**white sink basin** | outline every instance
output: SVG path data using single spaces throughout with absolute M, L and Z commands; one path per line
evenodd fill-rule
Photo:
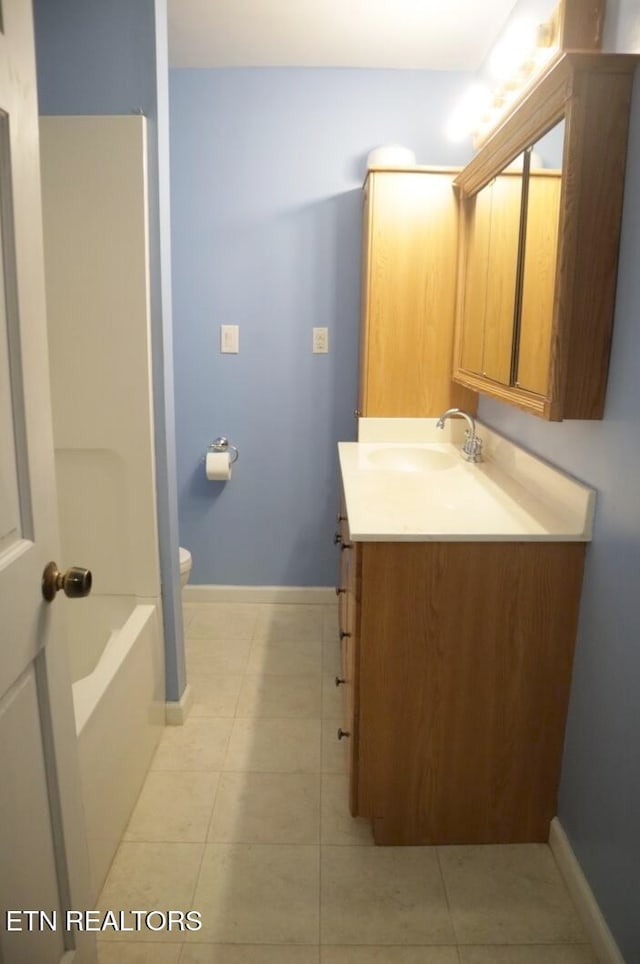
M 366 460 L 373 467 L 378 469 L 405 472 L 437 471 L 452 468 L 459 462 L 459 457 L 454 454 L 433 449 L 413 446 L 384 446 L 367 453 Z
M 479 427 L 485 446 L 486 460 L 475 465 L 464 460 L 461 451 L 461 438 L 456 425 L 448 422 L 444 433 L 437 429 L 436 419 L 410 420 L 362 419 L 357 430 L 366 436 L 361 442 L 339 442 L 340 463 L 351 542 L 390 541 L 590 541 L 595 492 L 484 426 Z

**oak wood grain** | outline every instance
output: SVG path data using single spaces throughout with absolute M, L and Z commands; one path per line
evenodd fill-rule
M 627 137 L 632 89 L 632 73 L 614 71 L 594 73 L 581 69 L 575 75 L 561 203 L 559 248 L 554 347 L 558 354 L 555 364 L 553 399 L 557 398 L 564 418 L 602 418 L 604 412 L 615 303 L 618 258 L 626 160 Z
M 565 130 L 558 222 L 556 267 L 544 262 L 544 240 L 538 234 L 538 250 L 524 251 L 525 307 L 516 362 L 517 384 L 506 389 L 497 368 L 484 380 L 466 366 L 461 348 L 467 336 L 459 331 L 467 320 L 459 297 L 453 380 L 550 420 L 603 418 L 614 311 L 631 89 L 638 56 L 591 53 L 567 53 L 554 60 L 454 181 L 462 203 L 490 182 L 514 156 L 564 118 Z M 527 282 L 547 305 L 545 316 L 533 324 L 526 289 Z M 543 266 L 543 279 L 535 282 L 527 271 L 535 263 Z M 546 278 L 555 278 L 552 297 Z M 531 235 L 536 245 L 536 225 L 532 220 Z M 464 283 L 458 282 L 458 291 L 464 291 Z
M 359 811 L 372 817 L 376 842 L 390 844 L 499 843 L 546 840 L 556 803 L 585 547 L 578 543 L 448 543 L 362 543 L 362 584 L 359 673 Z
M 555 289 L 561 178 L 561 171 L 532 172 L 529 179 L 523 275 L 516 385 L 521 388 L 548 397 L 549 387 L 553 314 Z
M 348 741 L 347 768 L 349 779 L 349 810 L 355 816 L 358 812 L 358 790 L 359 720 L 358 704 L 359 696 L 359 664 L 360 600 L 360 572 L 361 558 L 358 544 L 351 541 L 343 489 L 341 485 L 339 517 L 340 550 L 338 572 L 338 586 L 346 591 L 339 595 L 339 617 L 338 621 L 341 653 L 341 669 L 343 704 L 342 728 L 349 734 Z
M 365 217 L 361 346 L 361 372 L 360 411 L 365 416 L 408 417 L 435 416 L 455 404 L 476 411 L 476 397 L 452 382 L 454 322 L 457 266 L 457 205 L 452 185 L 453 173 L 423 169 L 415 172 L 374 171 L 368 174 Z
M 559 45 L 562 50 L 597 50 L 601 47 L 605 10 L 605 0 L 561 0 L 558 11 L 560 24 L 559 37 Z
M 463 288 L 460 295 L 463 299 L 460 356 L 462 368 L 479 374 L 483 373 L 484 322 L 486 315 L 491 223 L 491 212 L 492 190 L 490 184 L 461 206 L 461 233 L 464 245 L 464 253 Z

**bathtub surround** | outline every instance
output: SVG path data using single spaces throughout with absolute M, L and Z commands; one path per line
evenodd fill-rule
M 43 224 L 56 476 L 63 559 L 84 559 L 93 572 L 93 595 L 65 613 L 93 896 L 97 896 L 145 776 L 164 724 L 165 695 L 154 468 L 154 431 L 151 382 L 145 117 L 43 117 L 40 124 Z
M 147 119 L 148 204 L 149 221 L 149 283 L 155 427 L 157 522 L 161 569 L 167 701 L 180 701 L 185 685 L 185 676 L 179 581 L 175 438 L 173 392 L 173 356 L 171 306 L 167 27 L 166 0 L 108 0 L 33 0 L 40 114 L 48 115 L 143 114 Z
M 42 117 L 40 124 L 41 175 L 52 403 L 58 496 L 64 558 L 84 559 L 94 575 L 93 595 L 160 597 L 160 582 L 156 520 L 153 421 L 151 380 L 146 189 L 146 120 L 140 116 L 117 117 Z
M 336 442 L 355 437 L 360 273 L 361 190 L 367 153 L 377 145 L 394 142 L 414 148 L 419 161 L 452 166 L 468 160 L 468 148 L 446 144 L 443 133 L 446 117 L 465 82 L 464 74 L 439 72 L 311 69 L 184 69 L 170 71 L 176 403 L 180 532 L 194 559 L 191 585 L 324 586 L 335 584 L 335 561 L 331 538 L 338 500 Z M 230 481 L 222 487 L 206 481 L 200 460 L 209 439 L 220 431 L 232 438 L 242 454 Z M 240 325 L 240 354 L 219 354 L 219 325 Z M 312 354 L 312 327 L 329 328 L 329 354 Z
M 162 680 L 161 625 L 158 606 L 137 603 L 117 630 L 102 636 L 105 649 L 91 672 L 73 685 L 79 756 L 93 899 L 98 895 L 124 831 L 162 732 L 165 719 L 164 701 L 158 696 L 157 679 Z M 70 644 L 76 647 L 86 645 L 87 639 L 95 636 L 97 626 L 89 608 L 89 619 L 83 629 L 76 625 L 70 635 Z

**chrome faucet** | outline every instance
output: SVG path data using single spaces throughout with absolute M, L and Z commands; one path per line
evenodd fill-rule
M 436 424 L 437 428 L 443 429 L 446 419 L 453 416 L 459 416 L 465 418 L 469 426 L 465 433 L 465 439 L 462 451 L 465 459 L 473 463 L 477 463 L 483 461 L 482 454 L 482 439 L 476 435 L 476 426 L 474 418 L 466 412 L 458 408 L 450 408 L 441 415 Z

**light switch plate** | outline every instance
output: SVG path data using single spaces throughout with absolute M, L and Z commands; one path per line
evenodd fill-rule
M 220 325 L 220 353 L 239 353 L 239 325 Z
M 313 327 L 313 353 L 328 353 L 328 328 L 324 327 Z

